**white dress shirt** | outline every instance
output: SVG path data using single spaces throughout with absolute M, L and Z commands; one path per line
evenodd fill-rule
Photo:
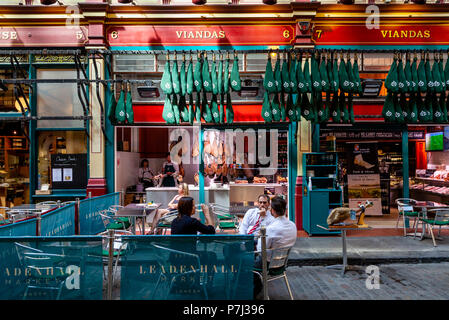
M 252 208 L 246 212 L 239 228 L 239 233 L 243 235 L 246 235 L 256 223 L 260 215 L 259 214 L 259 208 Z M 265 226 L 266 227 L 272 223 L 275 219 L 274 218 L 271 214 L 270 211 L 267 211 L 265 217 L 262 217 L 259 225 L 253 233 L 255 236 L 260 230 L 261 226 Z
M 280 216 L 276 218 L 275 217 L 273 222 L 266 228 L 266 248 L 271 249 L 289 247 L 293 246 L 295 244 L 297 236 L 297 230 L 296 225 L 285 216 Z M 259 238 L 257 246 L 257 251 L 261 251 L 261 239 Z

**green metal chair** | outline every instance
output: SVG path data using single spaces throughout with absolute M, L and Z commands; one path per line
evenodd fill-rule
M 269 259 L 268 268 L 268 275 L 267 282 L 278 280 L 283 278 L 286 284 L 291 300 L 294 300 L 290 286 L 288 280 L 286 272 L 289 254 L 292 247 L 286 247 L 284 248 L 267 249 L 267 259 Z M 258 275 L 263 283 L 262 269 L 254 268 L 253 272 Z
M 230 230 L 238 231 L 239 221 L 238 217 L 230 212 L 230 208 L 225 206 L 213 203 L 209 203 L 209 210 L 215 217 L 216 226 L 218 229 L 223 231 Z
M 70 274 L 66 273 L 66 269 L 65 256 L 63 255 L 46 253 L 41 250 L 26 246 L 19 243 L 15 243 L 16 250 L 21 267 L 25 270 L 28 270 L 26 282 L 26 287 L 24 292 L 23 299 L 27 299 L 30 288 L 42 291 L 46 290 L 57 291 L 56 300 L 60 299 L 64 283 L 66 279 Z
M 170 228 L 171 230 L 171 222 L 175 219 L 178 214 L 178 211 L 174 211 L 169 213 L 168 213 L 162 217 L 159 218 L 154 227 L 154 233 L 157 234 L 161 234 L 165 235 Z
M 439 227 L 438 238 L 440 238 L 441 228 L 443 226 L 449 226 L 449 208 L 439 208 L 437 209 L 431 209 L 427 211 L 427 217 L 421 217 L 420 220 L 422 223 L 429 227 L 430 232 L 432 237 L 434 247 L 437 247 L 436 243 L 435 239 L 436 239 L 434 235 L 433 230 L 434 227 Z M 423 229 L 424 231 L 424 227 L 423 225 Z
M 121 236 L 126 235 L 133 235 L 132 232 L 125 230 L 114 230 L 113 255 L 113 261 L 112 283 L 114 283 L 115 275 L 117 272 L 120 259 L 122 257 L 129 251 L 129 243 L 122 241 Z M 99 234 L 102 236 L 102 249 L 103 271 L 104 279 L 107 280 L 107 268 L 109 260 L 109 240 L 108 235 L 109 231 L 105 231 Z
M 124 217 L 116 217 L 114 212 L 112 211 L 107 210 L 103 210 L 99 212 L 100 217 L 101 217 L 106 230 L 124 230 L 128 229 L 131 225 L 129 222 L 122 219 Z
M 169 248 L 152 243 L 151 246 L 153 246 L 155 250 L 155 254 L 158 258 L 157 261 L 160 273 L 154 289 L 153 290 L 153 299 L 156 293 L 166 292 L 164 299 L 165 301 L 177 286 L 181 289 L 198 288 L 205 300 L 208 300 L 207 283 L 208 285 L 208 277 L 201 275 L 201 263 L 199 255 Z M 184 272 L 171 273 L 169 272 L 163 272 L 163 270 L 168 270 L 177 262 L 189 265 L 189 268 L 186 268 Z M 163 286 L 167 287 L 169 288 L 163 288 Z M 185 290 L 178 290 L 181 292 Z
M 398 216 L 396 226 L 398 229 L 399 221 L 402 216 L 403 226 L 404 236 L 407 236 L 406 222 L 406 218 L 414 220 L 413 224 L 414 234 L 414 239 L 416 236 L 418 222 L 421 216 L 421 212 L 415 211 L 413 206 L 416 205 L 417 201 L 413 199 L 407 198 L 399 198 L 395 200 L 398 208 Z

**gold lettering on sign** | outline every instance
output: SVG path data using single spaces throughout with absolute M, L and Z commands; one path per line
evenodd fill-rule
M 111 38 L 116 39 L 118 38 L 118 32 L 116 31 L 112 31 L 111 34 Z
M 225 32 L 223 31 L 207 31 L 209 30 L 203 31 L 194 31 L 196 32 L 190 31 L 184 31 L 180 30 L 182 31 L 175 31 L 176 35 L 178 39 L 221 39 L 226 37 Z
M 290 37 L 290 33 L 289 30 L 284 30 L 283 35 L 284 38 L 289 38 Z
M 3 40 L 17 40 L 17 32 L 13 31 L 2 31 L 1 34 L 0 39 Z
M 421 38 L 430 38 L 431 36 L 431 30 L 417 30 L 419 31 L 411 30 L 399 30 L 401 31 L 395 30 L 380 30 L 381 33 L 383 38 L 402 38 L 406 39 Z

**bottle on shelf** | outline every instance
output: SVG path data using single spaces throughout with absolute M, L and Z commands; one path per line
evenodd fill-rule
M 312 181 L 310 176 L 309 178 L 308 187 L 309 191 L 313 190 L 312 189 Z

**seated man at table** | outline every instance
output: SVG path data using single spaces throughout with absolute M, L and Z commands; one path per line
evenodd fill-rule
M 274 220 L 273 216 L 271 214 L 269 209 L 270 205 L 270 198 L 266 194 L 262 194 L 258 196 L 257 207 L 251 209 L 246 212 L 239 228 L 239 233 L 243 235 L 249 235 L 254 234 L 254 235 L 258 234 L 261 226 L 266 226 L 270 225 Z
M 275 220 L 266 228 L 266 250 L 271 249 L 291 247 L 295 244 L 297 236 L 297 230 L 296 225 L 285 216 L 287 202 L 282 198 L 276 195 L 271 201 L 271 212 Z M 262 289 L 262 285 L 259 278 L 254 278 L 259 280 L 254 282 L 254 288 L 255 296 Z M 262 262 L 261 255 L 257 255 L 255 262 L 255 268 L 262 269 Z M 259 238 L 257 245 L 257 251 L 261 251 L 261 238 Z M 267 262 L 269 262 L 271 256 L 270 251 L 267 251 Z

